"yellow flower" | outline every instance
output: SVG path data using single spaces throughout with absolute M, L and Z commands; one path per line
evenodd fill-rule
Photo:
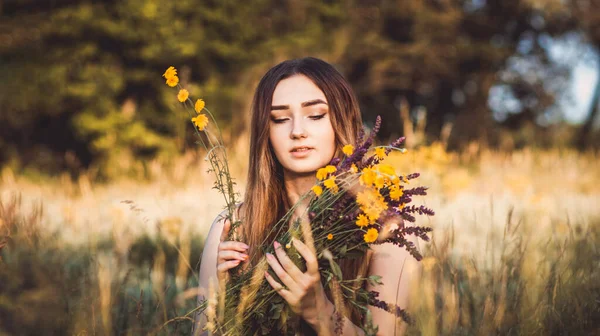
M 356 199 L 357 203 L 359 204 L 361 209 L 369 219 L 370 222 L 372 223 L 379 219 L 380 215 L 383 211 L 387 210 L 388 206 L 387 202 L 385 200 L 378 190 L 370 188 L 365 190 L 358 193 Z
M 385 180 L 384 176 L 380 175 L 377 175 L 376 179 L 375 177 L 375 183 L 374 181 L 375 186 L 379 189 L 383 188 L 385 185 Z
M 365 213 L 369 219 L 370 222 L 373 223 L 379 219 L 381 214 L 382 210 L 380 207 L 372 206 L 374 207 L 361 208 Z
M 360 227 L 364 227 L 369 225 L 369 221 L 367 217 L 363 214 L 359 214 L 356 221 L 356 225 Z
M 353 173 L 357 173 L 358 171 L 358 169 L 356 165 L 354 164 L 352 164 L 350 170 Z
M 378 236 L 378 232 L 377 229 L 373 228 L 371 228 L 365 233 L 364 237 L 364 241 L 367 243 L 371 243 L 376 241 Z
M 286 249 L 292 248 L 291 247 L 291 243 L 288 243 L 285 245 Z
M 202 99 L 198 99 L 196 103 L 195 104 L 195 110 L 197 113 L 201 113 L 201 112 L 204 108 L 205 107 L 205 103 Z
M 360 183 L 363 185 L 369 186 L 373 184 L 377 175 L 375 171 L 372 170 L 374 169 L 369 168 L 365 168 L 362 170 L 362 174 L 360 178 Z
M 207 125 L 208 123 L 208 117 L 204 114 L 199 114 L 199 115 L 191 119 L 194 124 L 198 127 L 200 131 L 203 131 Z
M 322 180 L 326 179 L 329 174 L 336 172 L 336 167 L 332 165 L 327 165 L 326 167 L 318 169 L 316 175 L 317 179 Z
M 321 195 L 323 191 L 321 186 L 317 185 L 316 185 L 311 188 L 311 190 L 316 194 L 314 195 L 319 196 Z
M 178 94 L 177 97 L 180 102 L 184 102 L 188 99 L 189 95 L 189 92 L 185 89 L 181 89 Z
M 403 195 L 403 189 L 395 185 L 390 188 L 390 198 L 393 200 L 399 200 Z
M 387 175 L 390 177 L 395 176 L 396 173 L 394 168 L 393 166 L 389 164 L 385 164 L 381 163 L 376 166 L 376 169 L 382 174 Z
M 329 240 L 332 240 L 333 238 L 333 233 L 332 235 L 331 233 L 327 235 L 327 239 Z
M 326 168 L 320 168 L 319 170 L 318 168 L 316 175 L 317 179 L 322 180 L 326 179 L 328 174 Z
M 163 75 L 164 78 L 168 79 L 176 76 L 177 74 L 177 70 L 172 66 L 170 66 L 165 72 Z
M 328 173 L 333 173 L 337 171 L 336 167 L 332 165 L 329 165 L 325 167 L 325 169 L 327 172 Z
M 376 155 L 380 160 L 385 158 L 386 157 L 385 148 L 379 147 L 375 149 L 375 153 Z
M 345 145 L 342 150 L 345 155 L 349 156 L 353 154 L 354 150 L 354 146 L 353 146 L 349 144 L 347 145 Z
M 330 177 L 324 181 L 324 186 L 332 191 L 334 194 L 338 192 L 339 189 L 335 181 L 335 177 Z
M 375 201 L 378 197 L 379 193 L 370 188 L 368 188 L 364 190 L 357 193 L 356 200 L 359 205 L 363 206 L 367 206 Z
M 175 87 L 179 82 L 179 80 L 178 76 L 174 76 L 166 79 L 166 84 L 171 87 Z

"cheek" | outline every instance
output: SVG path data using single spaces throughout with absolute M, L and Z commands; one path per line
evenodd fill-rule
M 328 146 L 326 151 L 332 155 L 333 155 L 335 151 L 335 133 L 330 123 L 320 131 L 321 136 L 321 140 L 320 138 L 321 143 L 329 145 Z
M 270 142 L 277 157 L 279 159 L 280 154 L 283 149 L 282 150 L 283 143 L 282 139 L 283 140 L 281 132 L 277 132 L 277 130 L 272 128 L 270 128 L 269 132 L 269 136 Z

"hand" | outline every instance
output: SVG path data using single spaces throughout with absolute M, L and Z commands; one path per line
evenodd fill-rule
M 225 219 L 223 230 L 220 239 L 220 243 L 218 247 L 217 260 L 217 276 L 219 280 L 228 279 L 228 270 L 237 267 L 242 262 L 248 260 L 248 256 L 246 253 L 249 247 L 245 243 L 234 241 L 224 241 L 227 239 L 231 225 L 229 219 Z
M 275 273 L 283 283 L 285 287 L 279 283 L 265 271 L 265 277 L 269 283 L 290 306 L 293 312 L 299 315 L 310 324 L 314 326 L 318 325 L 318 307 L 324 307 L 328 301 L 325 295 L 320 279 L 320 274 L 318 271 L 318 264 L 316 256 L 304 243 L 295 238 L 291 241 L 300 254 L 306 261 L 307 269 L 305 273 L 301 272 L 288 256 L 278 242 L 274 242 L 276 258 L 274 255 L 267 253 L 266 256 L 267 261 Z

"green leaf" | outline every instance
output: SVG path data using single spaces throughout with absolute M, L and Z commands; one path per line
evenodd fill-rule
M 378 275 L 372 275 L 368 277 L 368 281 L 371 286 L 380 285 L 384 284 L 383 283 L 381 280 L 382 277 Z
M 270 312 L 272 313 L 271 318 L 272 319 L 279 319 L 283 308 L 285 306 L 282 304 L 273 304 L 271 307 Z
M 371 311 L 370 310 L 366 310 L 365 320 L 365 324 L 364 325 L 363 330 L 365 333 L 365 335 L 369 336 L 373 335 L 373 336 L 377 335 L 378 330 L 378 326 L 374 324 Z
M 339 252 L 341 257 L 344 257 L 347 251 L 347 245 L 343 245 L 345 246 L 342 246 Z
M 329 261 L 333 274 L 340 280 L 342 280 L 342 274 L 341 270 L 339 266 L 336 262 L 331 259 Z

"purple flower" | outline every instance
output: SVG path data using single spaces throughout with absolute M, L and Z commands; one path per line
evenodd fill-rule
M 409 213 L 417 213 L 420 215 L 424 215 L 433 216 L 435 215 L 434 211 L 421 205 L 420 207 L 417 207 L 413 205 L 412 206 L 406 207 L 404 208 L 404 212 Z
M 407 179 L 410 180 L 417 178 L 420 176 L 420 173 L 416 172 L 417 173 L 414 173 L 407 175 Z
M 413 242 L 407 240 L 406 237 L 408 235 L 413 235 L 418 237 L 426 241 L 430 241 L 426 234 L 432 230 L 431 228 L 427 227 L 409 226 L 411 227 L 403 227 L 395 229 L 389 232 L 388 237 L 384 240 L 375 242 L 375 244 L 391 243 L 399 247 L 403 247 L 418 261 L 422 260 L 422 256 L 418 250 Z
M 376 291 L 370 291 L 368 294 L 368 303 L 373 306 L 394 314 L 398 317 L 401 317 L 406 323 L 411 324 L 413 323 L 412 319 L 409 314 L 405 310 L 394 304 L 391 304 L 384 301 L 378 299 L 380 293 Z
M 339 164 L 340 160 L 339 158 L 334 158 L 330 161 L 330 165 L 337 166 Z
M 355 146 L 357 147 L 352 155 L 344 159 L 340 168 L 344 170 L 351 166 L 352 164 L 356 164 L 359 169 L 361 169 L 369 163 L 363 163 L 362 161 L 369 148 L 370 148 L 374 141 L 374 139 L 379 130 L 381 126 L 381 117 L 377 116 L 374 126 L 366 141 L 362 144 Z M 364 137 L 364 130 L 361 130 L 359 137 L 359 144 Z
M 404 190 L 404 195 L 427 195 L 426 190 L 429 188 L 425 187 L 414 187 L 416 188 L 408 189 Z M 407 203 L 409 202 L 404 202 Z

